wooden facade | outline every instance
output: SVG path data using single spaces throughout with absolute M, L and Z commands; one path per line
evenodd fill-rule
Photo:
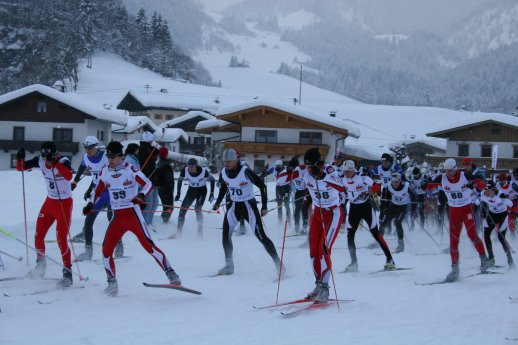
M 297 156 L 303 156 L 306 151 L 311 148 L 318 147 L 322 156 L 326 156 L 329 151 L 329 147 L 326 145 L 309 145 L 297 144 L 275 143 L 258 143 L 252 142 L 230 141 L 224 143 L 225 148 L 232 148 L 239 152 L 241 157 L 247 157 L 247 155 L 253 155 L 255 159 L 259 153 L 269 156 L 280 155 L 282 160 L 282 156 L 288 157 Z
M 466 141 L 505 142 L 518 142 L 518 128 L 494 121 L 486 121 L 479 123 L 455 128 L 450 130 L 431 133 L 428 134 L 429 136 L 446 138 L 451 141 Z

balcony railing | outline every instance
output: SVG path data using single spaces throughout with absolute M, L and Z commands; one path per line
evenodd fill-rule
M 0 150 L 7 152 L 10 150 L 17 150 L 22 147 L 31 152 L 39 152 L 44 141 L 24 141 L 4 140 L 0 140 Z M 79 142 L 55 142 L 57 147 L 58 152 L 65 153 L 70 153 L 75 154 L 79 152 Z

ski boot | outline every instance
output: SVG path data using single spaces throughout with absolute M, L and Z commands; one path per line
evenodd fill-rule
M 62 288 L 66 288 L 72 286 L 73 282 L 72 273 L 72 268 L 71 266 L 69 267 L 63 267 L 62 273 L 63 271 L 63 277 L 58 283 L 58 287 Z
M 396 266 L 394 261 L 393 259 L 389 259 L 384 266 L 384 270 L 387 271 L 389 271 L 396 270 Z
M 487 273 L 487 270 L 489 266 L 489 260 L 485 255 L 481 255 L 480 258 L 481 264 L 480 269 L 481 273 Z
M 116 259 L 121 258 L 124 256 L 124 247 L 121 239 L 117 244 L 115 248 L 114 254 L 114 258 Z
M 234 267 L 233 260 L 232 258 L 228 258 L 224 261 L 226 261 L 226 265 L 218 271 L 218 275 L 232 275 L 234 272 Z
M 43 258 L 37 259 L 36 262 L 36 266 L 27 273 L 27 276 L 32 279 L 43 278 L 45 274 L 46 270 L 46 261 L 44 257 Z
M 493 256 L 492 258 L 488 258 L 487 263 L 488 267 L 487 265 L 488 269 L 490 267 L 495 267 L 495 259 Z
M 169 280 L 169 283 L 175 285 L 181 285 L 181 281 L 179 275 L 171 268 L 169 268 L 165 270 L 166 275 Z
M 308 295 L 304 298 L 314 300 L 320 293 L 322 283 L 320 281 L 316 281 L 315 283 L 315 287 L 313 291 L 307 294 Z
M 358 272 L 358 262 L 356 261 L 352 261 L 345 269 L 343 272 L 346 273 L 354 273 Z
M 80 262 L 81 261 L 91 261 L 92 259 L 93 253 L 93 249 L 92 245 L 85 245 L 85 251 L 77 256 L 76 259 L 76 261 Z
M 85 237 L 84 228 L 82 231 L 74 236 L 73 235 L 72 242 L 76 243 L 80 243 L 85 242 Z
M 445 281 L 449 283 L 457 281 L 459 278 L 459 265 L 457 264 L 452 264 L 452 271 L 446 276 Z
M 398 245 L 396 249 L 395 248 L 394 253 L 400 253 L 404 251 L 404 240 L 398 240 Z
M 508 264 L 510 269 L 514 269 L 515 268 L 515 264 L 511 253 L 510 251 L 506 253 L 508 261 Z
M 326 283 L 321 283 L 319 293 L 312 299 L 316 302 L 314 303 L 327 303 L 329 299 L 329 285 Z
M 112 277 L 107 279 L 108 285 L 103 291 L 105 294 L 111 297 L 113 297 L 117 296 L 118 292 L 118 286 L 117 281 L 115 277 Z

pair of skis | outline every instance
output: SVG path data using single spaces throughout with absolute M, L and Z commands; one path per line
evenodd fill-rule
M 421 283 L 415 282 L 415 285 L 424 286 L 434 285 L 443 284 L 454 283 L 450 281 L 447 281 L 446 279 L 444 280 L 436 281 Z M 480 272 L 468 275 L 466 278 L 482 275 L 499 274 L 505 274 L 502 272 L 491 271 L 487 271 L 485 272 Z
M 330 306 L 337 302 L 337 299 L 331 299 L 326 303 L 315 302 L 314 300 L 305 298 L 303 299 L 299 299 L 287 302 L 274 304 L 265 306 L 253 306 L 254 309 L 262 310 L 265 309 L 271 309 L 280 307 L 297 306 L 302 305 L 302 306 L 290 311 L 282 311 L 279 313 L 283 316 L 295 316 L 310 310 L 319 309 L 323 309 Z M 338 300 L 338 304 L 339 303 L 345 303 L 355 301 L 353 300 Z

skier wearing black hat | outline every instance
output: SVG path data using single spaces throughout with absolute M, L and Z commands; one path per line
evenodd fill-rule
M 201 210 L 207 195 L 207 182 L 210 182 L 210 187 L 209 202 L 214 201 L 214 190 L 215 180 L 213 176 L 209 173 L 207 169 L 198 165 L 198 161 L 194 158 L 190 158 L 187 162 L 187 166 L 182 171 L 178 179 L 175 201 L 180 200 L 181 190 L 184 179 L 188 181 L 189 187 L 181 205 L 178 219 L 177 232 L 168 238 L 173 239 L 181 237 L 186 213 L 188 209 L 195 200 L 195 209 L 197 222 L 198 226 L 197 237 L 199 239 L 203 238 L 203 216 Z
M 35 243 L 35 247 L 38 251 L 36 261 L 36 267 L 29 272 L 29 276 L 35 278 L 43 277 L 46 271 L 45 248 L 45 237 L 49 229 L 55 221 L 57 222 L 56 231 L 57 242 L 60 250 L 63 263 L 63 279 L 58 283 L 62 287 L 67 287 L 72 285 L 71 256 L 71 252 L 67 242 L 67 238 L 70 228 L 71 216 L 73 204 L 71 182 L 73 178 L 73 172 L 69 159 L 58 154 L 56 146 L 54 142 L 49 141 L 42 143 L 40 156 L 36 156 L 25 162 L 25 148 L 19 149 L 17 153 L 17 162 L 16 167 L 18 171 L 28 170 L 34 168 L 40 168 L 42 172 L 47 190 L 47 197 L 40 210 L 36 224 Z

